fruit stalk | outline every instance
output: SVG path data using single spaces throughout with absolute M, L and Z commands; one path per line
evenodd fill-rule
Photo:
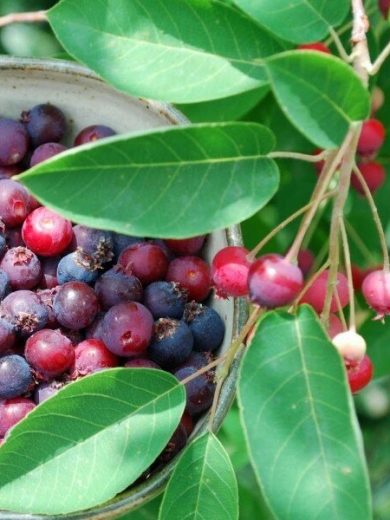
M 47 21 L 46 11 L 42 10 L 41 11 L 29 12 L 15 13 L 11 13 L 7 15 L 0 17 L 0 28 L 14 23 L 30 23 L 43 22 Z

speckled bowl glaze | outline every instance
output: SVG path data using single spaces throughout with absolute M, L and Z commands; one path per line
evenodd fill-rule
M 171 125 L 188 124 L 188 120 L 179 112 L 167 104 L 126 96 L 107 85 L 88 69 L 67 61 L 19 59 L 2 56 L 0 60 L 0 116 L 17 118 L 20 112 L 37 104 L 49 102 L 58 106 L 64 111 L 68 121 L 68 133 L 65 137 L 65 143 L 71 144 L 76 134 L 84 127 L 94 124 L 104 124 L 112 127 L 119 133 L 128 133 Z M 0 520 L 51 519 L 111 519 L 116 518 L 138 507 L 160 493 L 164 487 L 175 464 L 175 458 L 171 463 L 142 483 L 138 484 L 119 494 L 111 501 L 89 510 L 62 516 L 33 515 L 8 512 L 0 512 Z M 245 302 L 240 300 L 219 300 L 213 299 L 212 305 L 224 319 L 226 327 L 225 340 L 219 352 L 224 352 L 228 347 L 232 338 L 237 335 L 247 316 L 247 307 Z M 216 232 L 209 236 L 205 253 L 206 258 L 209 262 L 217 251 L 227 245 L 241 245 L 241 236 L 239 227 L 232 227 L 226 230 Z M 227 412 L 234 397 L 238 368 L 237 359 L 224 384 L 218 404 L 215 419 L 216 429 L 220 425 Z M 192 438 L 201 434 L 206 428 L 207 414 L 199 420 L 193 433 Z

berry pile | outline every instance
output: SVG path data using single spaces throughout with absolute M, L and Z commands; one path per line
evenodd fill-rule
M 35 406 L 54 394 L 67 383 L 102 369 L 112 367 L 147 367 L 169 371 L 182 380 L 211 362 L 214 353 L 222 344 L 225 332 L 224 323 L 219 314 L 204 303 L 211 291 L 210 266 L 200 257 L 206 236 L 177 240 L 152 240 L 122 235 L 74 224 L 47 208 L 39 205 L 22 185 L 10 178 L 27 168 L 50 158 L 67 148 L 59 142 L 67 132 L 66 119 L 61 110 L 48 103 L 22 113 L 19 121 L 0 119 L 0 406 L 0 439 Z M 161 458 L 165 463 L 184 445 L 192 429 L 192 420 L 210 407 L 214 392 L 214 371 L 210 370 L 186 384 L 187 406 L 182 421 Z M 74 140 L 75 146 L 113 135 L 114 130 L 98 125 L 83 129 Z

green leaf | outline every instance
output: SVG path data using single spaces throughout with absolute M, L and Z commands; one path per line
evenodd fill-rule
M 38 407 L 23 421 L 14 428 L 5 444 L 0 448 L 0 508 L 21 513 L 61 514 L 95 506 L 111 498 L 135 481 L 156 458 L 167 443 L 179 421 L 185 405 L 185 391 L 174 377 L 165 372 L 147 369 L 130 369 L 118 368 L 94 374 L 68 386 Z
M 280 106 L 292 123 L 311 141 L 321 148 L 334 148 L 340 146 L 352 122 L 362 120 L 368 117 L 370 109 L 370 98 L 368 92 L 351 67 L 347 65 L 337 58 L 313 51 L 289 51 L 269 59 L 267 63 L 273 91 Z
M 269 86 L 264 86 L 257 89 L 235 95 L 225 98 L 201 103 L 177 105 L 177 108 L 187 116 L 193 123 L 202 122 L 213 122 L 232 121 L 237 120 L 243 116 L 257 104 L 269 91 Z
M 119 517 L 118 520 L 155 520 L 158 516 L 161 499 L 162 495 L 160 495 L 157 497 L 133 511 L 131 511 L 122 516 Z
M 235 0 L 236 4 L 265 27 L 275 34 L 284 39 L 296 43 L 307 43 L 317 41 L 322 39 L 329 33 L 329 29 L 342 23 L 348 13 L 350 2 L 347 0 L 326 0 L 326 1 L 314 0 Z
M 390 375 L 390 321 L 387 317 L 384 323 L 383 323 L 370 319 L 366 321 L 358 332 L 364 337 L 367 344 L 368 352 L 367 352 L 374 366 L 374 378 L 378 378 Z
M 63 0 L 49 11 L 48 18 L 57 37 L 67 51 L 81 62 L 87 65 L 115 87 L 129 94 L 180 103 L 190 103 L 225 97 L 256 88 L 269 82 L 262 59 L 282 50 L 278 42 L 246 15 L 227 5 L 209 0 L 109 0 L 94 2 L 87 0 Z
M 171 477 L 165 492 L 160 509 L 159 520 L 177 520 L 181 519 L 192 520 L 212 519 L 217 520 L 233 520 L 238 519 L 238 497 L 237 482 L 231 462 L 221 443 L 213 434 L 209 433 L 202 436 L 189 445 L 181 457 Z
M 307 306 L 301 306 L 296 316 L 283 312 L 268 312 L 260 322 L 253 340 L 243 360 L 239 378 L 239 401 L 243 426 L 245 430 L 252 464 L 265 496 L 275 516 L 283 520 L 308 518 L 319 519 L 368 520 L 371 516 L 370 492 L 360 434 L 341 358 L 326 337 L 312 309 Z
M 257 124 L 231 123 L 232 124 L 198 125 L 183 128 L 173 127 L 135 135 L 115 137 L 106 142 L 75 149 L 38 166 L 18 178 L 40 201 L 74 221 L 91 226 L 140 236 L 181 238 L 205 233 L 237 223 L 251 215 L 266 204 L 276 191 L 278 184 L 278 170 L 275 162 L 263 156 L 273 149 L 274 139 L 269 130 Z

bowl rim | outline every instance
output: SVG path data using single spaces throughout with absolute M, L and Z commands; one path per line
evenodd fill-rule
M 89 509 L 63 515 L 48 515 L 22 514 L 4 510 L 0 512 L 0 520 L 54 520 L 64 518 L 71 520 L 79 520 L 83 519 L 100 520 L 111 518 L 116 518 L 140 507 L 154 498 L 162 492 L 177 462 L 181 452 L 174 459 L 147 480 L 127 490 L 123 491 L 109 501 Z M 58 59 L 37 59 L 23 58 L 0 55 L 0 75 L 3 70 L 26 71 L 35 71 L 66 74 L 97 81 L 125 96 L 128 94 L 117 90 L 88 68 L 77 63 Z M 230 408 L 235 396 L 235 385 L 238 375 L 240 360 L 243 354 L 243 348 L 237 355 L 223 384 L 217 405 L 213 425 L 213 431 L 217 431 L 221 425 Z M 170 104 L 138 97 L 128 96 L 137 100 L 149 110 L 159 116 L 165 118 L 170 125 L 183 125 L 190 124 L 189 120 L 178 110 Z M 244 298 L 234 299 L 232 338 L 237 336 L 248 316 L 248 304 Z M 240 225 L 235 225 L 224 230 L 228 246 L 243 246 Z M 191 440 L 198 437 L 208 430 L 209 410 L 200 421 Z

